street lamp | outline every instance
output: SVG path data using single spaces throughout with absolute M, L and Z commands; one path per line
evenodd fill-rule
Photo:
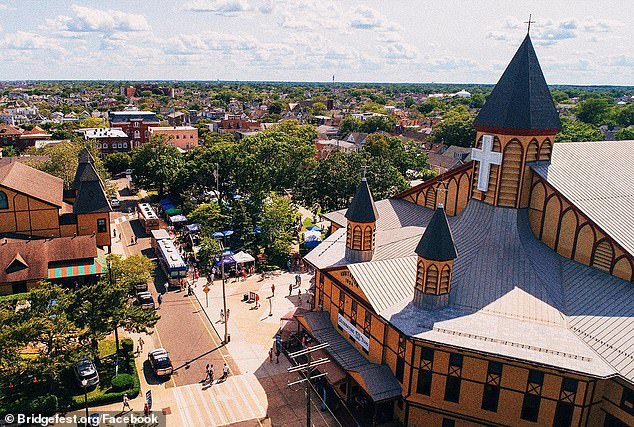
M 228 316 L 226 300 L 225 279 L 225 271 L 224 267 L 225 263 L 224 262 L 225 258 L 224 251 L 224 246 L 220 241 L 219 243 L 221 251 L 220 257 L 221 267 L 221 278 L 222 288 L 223 302 L 224 324 L 224 339 L 223 343 L 226 345 L 228 342 Z
M 86 379 L 82 379 L 81 382 L 82 386 L 84 390 L 85 401 L 86 421 L 86 425 L 88 425 L 89 412 L 88 407 L 87 394 L 87 390 L 88 380 Z

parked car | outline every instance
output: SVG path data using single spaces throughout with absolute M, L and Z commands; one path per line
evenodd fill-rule
M 138 292 L 137 295 L 137 301 L 139 305 L 142 309 L 151 309 L 155 308 L 155 304 L 152 296 L 150 292 L 144 291 L 146 292 Z
M 159 348 L 152 351 L 148 354 L 148 360 L 150 364 L 155 375 L 160 376 L 170 376 L 173 372 L 173 366 L 168 353 L 164 348 Z
M 114 196 L 111 200 L 111 207 L 114 208 L 119 208 L 120 206 L 120 201 L 115 197 Z
M 82 358 L 74 367 L 74 371 L 77 379 L 80 385 L 82 385 L 82 381 L 86 379 L 86 387 L 90 387 L 95 386 L 99 384 L 99 376 L 95 365 L 91 359 L 87 358 Z

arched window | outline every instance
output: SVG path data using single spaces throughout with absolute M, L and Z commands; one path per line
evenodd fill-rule
M 445 266 L 442 271 L 441 274 L 440 279 L 439 294 L 444 294 L 449 293 L 450 289 L 450 268 L 449 266 Z
M 417 266 L 416 286 L 419 290 L 423 291 L 425 287 L 424 285 L 425 265 L 422 261 L 418 261 Z
M 364 227 L 363 246 L 363 250 L 371 250 L 372 248 L 373 234 L 373 227 L 369 226 Z
M 352 249 L 357 250 L 361 250 L 362 235 L 362 231 L 360 226 L 354 226 L 353 230 L 352 243 Z
M 427 270 L 425 288 L 425 293 L 430 294 L 436 294 L 438 287 L 438 272 L 437 268 L 432 264 Z
M 139 131 L 135 131 L 134 134 L 134 138 L 136 139 L 140 139 L 140 133 Z
M 0 191 L 0 209 L 8 209 L 8 199 L 6 193 Z

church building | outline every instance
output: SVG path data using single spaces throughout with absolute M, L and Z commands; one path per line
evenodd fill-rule
M 35 286 L 41 280 L 51 280 L 59 283 L 94 278 L 103 272 L 103 265 L 97 260 L 99 247 L 102 252 L 109 252 L 111 244 L 110 214 L 112 210 L 101 180 L 96 171 L 93 157 L 86 148 L 79 153 L 78 167 L 71 191 L 63 189 L 63 180 L 26 165 L 13 158 L 0 158 L 0 295 L 25 292 Z
M 561 125 L 529 35 L 526 36 L 474 122 L 477 133 L 470 162 L 390 198 L 374 202 L 369 183 L 363 178 L 349 208 L 324 215 L 332 223 L 332 234 L 304 258 L 315 268 L 315 291 L 312 311 L 296 315 L 302 329 L 320 343 L 328 342 L 329 364 L 323 366 L 331 387 L 367 426 L 393 422 L 403 426 L 592 426 L 621 427 L 634 425 L 634 167 L 634 140 L 553 144 Z

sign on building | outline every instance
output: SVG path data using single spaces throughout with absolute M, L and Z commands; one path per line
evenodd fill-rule
M 369 338 L 366 336 L 354 326 L 342 315 L 338 313 L 338 326 L 342 328 L 346 332 L 356 341 L 367 351 L 369 351 Z

